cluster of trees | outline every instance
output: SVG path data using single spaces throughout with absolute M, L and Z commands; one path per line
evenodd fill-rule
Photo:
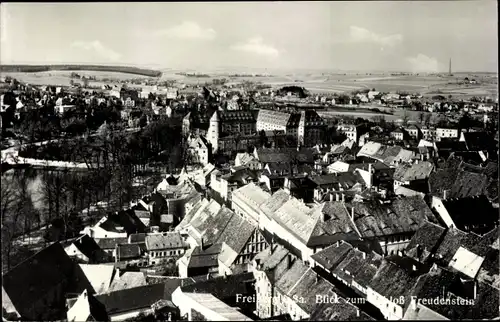
M 301 98 L 306 98 L 309 94 L 307 90 L 305 88 L 297 86 L 284 86 L 278 90 L 278 95 L 285 96 L 283 95 L 287 95 L 288 92 L 290 92 L 294 95 L 296 95 L 300 97 Z

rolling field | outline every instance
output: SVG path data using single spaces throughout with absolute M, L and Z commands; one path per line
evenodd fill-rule
M 293 85 L 303 87 L 315 94 L 349 93 L 361 89 L 372 89 L 383 92 L 395 92 L 400 91 L 412 93 L 419 93 L 425 96 L 431 96 L 439 94 L 462 98 L 466 98 L 474 96 L 484 96 L 497 97 L 498 93 L 497 87 L 498 79 L 495 74 L 460 74 L 453 76 L 423 75 L 407 75 L 395 76 L 388 74 L 377 73 L 373 74 L 359 73 L 323 73 L 319 72 L 289 73 L 277 73 L 272 76 L 256 77 L 229 77 L 239 71 L 207 72 L 210 77 L 193 77 L 178 75 L 181 70 L 171 70 L 163 69 L 159 81 L 173 80 L 181 84 L 192 85 L 210 83 L 215 79 L 227 78 L 229 84 L 240 84 L 245 81 L 258 82 L 277 88 Z M 70 70 L 52 71 L 29 73 L 21 72 L 3 72 L 1 76 L 10 76 L 27 83 L 37 85 L 57 85 L 70 86 Z M 77 70 L 78 75 L 95 76 L 99 79 L 106 78 L 115 80 L 146 79 L 151 77 L 118 72 Z M 481 85 L 458 85 L 458 83 L 466 77 L 478 79 Z M 90 81 L 90 86 L 100 86 L 104 83 L 98 81 L 94 82 Z
M 33 73 L 15 72 L 8 72 L 2 73 L 2 76 L 9 76 L 23 82 L 34 85 L 70 86 L 70 80 L 71 71 L 49 71 L 47 72 L 37 72 Z M 112 79 L 117 81 L 135 79 L 147 79 L 151 77 L 116 72 L 85 71 L 84 71 L 74 71 L 81 76 L 94 76 L 99 79 L 106 78 Z M 94 86 L 100 86 L 105 83 L 101 81 L 89 81 L 89 85 Z M 78 79 L 72 79 L 76 82 L 82 83 L 82 80 Z

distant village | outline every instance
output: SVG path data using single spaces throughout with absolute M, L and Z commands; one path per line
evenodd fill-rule
M 43 145 L 52 140 L 87 140 L 106 126 L 124 133 L 139 131 L 162 121 L 180 127 L 180 135 L 171 138 L 183 152 L 181 167 L 161 165 L 166 171 L 151 190 L 115 211 L 106 211 L 83 225 L 73 237 L 47 240 L 44 247 L 2 273 L 3 321 L 255 321 L 412 320 L 499 319 L 500 282 L 498 218 L 498 98 L 474 97 L 467 101 L 437 94 L 431 98 L 409 93 L 386 93 L 373 89 L 354 93 L 315 95 L 298 86 L 269 87 L 250 83 L 234 85 L 219 81 L 214 85 L 156 84 L 110 81 L 98 88 L 89 88 L 95 80 L 75 76 L 72 86 L 33 86 L 5 76 L 1 82 L 2 172 L 43 163 L 47 167 L 86 168 L 80 163 L 47 159 L 25 151 L 26 146 Z M 358 109 L 379 107 L 423 112 L 420 122 L 403 118 L 401 122 L 337 115 L 325 118 L 325 113 L 336 108 Z M 44 117 L 48 131 L 38 133 L 30 123 Z M 78 216 L 88 216 L 89 209 L 80 209 Z M 465 78 L 462 82 L 473 84 L 477 80 Z M 436 121 L 425 115 L 439 115 Z

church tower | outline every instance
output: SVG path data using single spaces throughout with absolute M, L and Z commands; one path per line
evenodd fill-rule
M 220 129 L 220 121 L 218 113 L 216 110 L 210 119 L 210 121 L 207 135 L 207 139 L 210 144 L 211 144 L 212 148 L 212 154 L 214 154 L 217 152 L 218 148 Z

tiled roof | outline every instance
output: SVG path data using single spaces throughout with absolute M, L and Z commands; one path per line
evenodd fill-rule
M 179 232 L 165 232 L 158 234 L 148 234 L 146 237 L 145 242 L 147 250 L 150 251 L 166 249 L 177 248 L 185 247 L 185 244 Z
M 208 218 L 207 222 L 201 226 L 203 229 L 200 230 L 202 237 L 203 245 L 211 245 L 215 243 L 223 232 L 231 219 L 235 214 L 233 211 L 226 207 L 222 207 L 218 213 L 214 217 Z
M 346 300 L 338 296 L 338 301 L 333 301 L 330 303 L 324 303 L 318 304 L 312 313 L 309 320 L 312 321 L 370 321 L 374 320 L 374 319 L 362 311 L 359 310 L 355 305 L 350 303 Z M 330 291 L 325 294 L 328 298 L 333 298 L 336 294 L 332 291 Z
M 349 243 L 341 242 L 340 243 L 332 245 L 316 253 L 311 258 L 316 261 L 326 269 L 332 271 L 339 264 L 343 261 L 348 254 L 350 252 L 354 249 Z
M 423 200 L 418 197 L 406 197 L 404 198 L 398 198 L 394 200 L 389 204 L 382 204 L 375 201 L 363 202 L 364 203 L 355 202 L 350 206 L 355 208 L 355 214 L 354 219 L 356 226 L 363 237 L 385 236 L 395 234 L 411 232 L 415 231 L 427 220 L 432 222 L 436 222 L 434 215 Z
M 218 111 L 219 117 L 221 122 L 254 122 L 256 121 L 254 115 L 251 111 L 237 110 L 227 110 L 225 111 Z
M 334 174 L 326 174 L 309 177 L 317 186 L 322 187 L 335 187 L 335 190 L 340 190 L 341 187 L 343 190 L 347 190 L 353 187 L 356 183 L 363 182 L 363 180 L 359 174 L 355 173 L 345 172 Z
M 216 243 L 223 243 L 223 247 L 219 256 L 219 260 L 229 267 L 233 263 L 237 256 L 241 253 L 243 248 L 254 232 L 258 228 L 239 215 L 233 215 L 222 233 Z
M 128 243 L 128 241 L 127 237 L 118 237 L 116 238 L 95 238 L 96 243 L 98 244 L 101 249 L 106 250 L 115 249 L 116 245 L 120 244 L 124 244 Z
M 193 219 L 211 203 L 217 203 L 214 200 L 210 201 L 204 198 L 199 194 L 190 200 L 184 205 L 186 210 L 185 215 L 181 222 L 177 225 L 175 229 L 178 230 L 183 228 L 189 225 Z
M 394 179 L 403 182 L 417 180 L 423 180 L 428 178 L 434 167 L 432 163 L 425 161 L 420 162 L 409 165 L 410 164 L 402 164 L 397 167 L 394 174 Z
M 355 280 L 360 286 L 366 287 L 375 275 L 379 266 L 381 265 L 382 258 L 377 254 L 372 252 L 370 253 L 365 253 L 359 250 L 351 249 L 351 251 L 347 253 L 345 257 L 333 270 L 334 273 L 345 280 L 350 281 Z
M 233 191 L 233 197 L 238 196 L 258 211 L 259 207 L 267 201 L 271 196 L 268 192 L 266 192 L 261 188 L 253 183 L 248 184 Z
M 118 244 L 116 248 L 116 256 L 121 260 L 131 259 L 140 257 L 142 252 L 141 247 L 137 244 Z
M 474 234 L 468 234 L 459 230 L 454 228 L 449 228 L 443 238 L 443 239 L 436 252 L 436 255 L 440 262 L 447 266 L 452 259 L 456 252 L 461 246 L 467 249 L 472 250 L 475 245 L 479 244 L 481 238 Z
M 406 255 L 422 262 L 425 262 L 430 255 L 434 254 L 440 244 L 441 240 L 445 233 L 446 229 L 433 223 L 425 221 L 421 227 L 416 231 L 405 250 Z
M 218 257 L 221 251 L 222 244 L 215 244 L 210 247 L 204 250 L 200 246 L 195 247 L 189 256 L 189 261 L 188 268 L 209 267 L 213 267 L 218 265 Z
M 472 301 L 472 305 L 443 305 L 430 303 L 425 306 L 449 319 L 454 320 L 489 319 L 497 318 L 500 316 L 498 303 L 500 299 L 499 297 L 500 291 L 486 283 L 478 282 L 477 287 L 477 297 Z M 467 292 L 464 294 L 465 283 L 473 284 L 470 281 L 464 282 L 457 274 L 442 268 L 433 267 L 427 274 L 420 277 L 411 291 L 411 295 L 420 298 L 441 298 L 444 296 L 467 298 L 473 298 L 473 292 Z
M 321 294 L 325 294 L 334 287 L 332 284 L 322 277 L 318 276 L 316 272 L 310 268 L 300 277 L 295 286 L 286 294 L 292 299 L 302 299 L 296 301 L 296 304 L 303 310 L 309 314 L 313 313 L 313 312 L 317 306 L 317 295 Z
M 294 198 L 292 198 L 285 203 L 273 214 L 272 218 L 275 220 L 286 229 L 294 234 L 305 243 L 309 241 L 320 215 L 320 211 L 314 211 L 308 207 L 302 202 Z M 315 208 L 322 208 L 322 206 L 318 206 Z
M 381 265 L 376 272 L 372 280 L 370 281 L 369 286 L 375 291 L 388 299 L 393 298 L 398 298 L 401 296 L 407 297 L 417 281 L 417 276 L 411 275 L 407 271 L 388 261 L 383 260 Z
M 289 121 L 291 114 L 292 113 L 276 111 L 272 110 L 260 109 L 258 113 L 257 122 L 262 122 L 276 124 L 274 125 L 286 127 Z
M 293 288 L 299 280 L 310 268 L 306 265 L 300 260 L 296 259 L 293 263 L 290 268 L 285 271 L 283 275 L 275 275 L 280 278 L 276 282 L 276 287 L 280 292 L 284 294 L 288 294 Z
M 110 284 L 108 292 L 113 292 L 136 287 L 147 285 L 146 276 L 143 272 L 126 271 L 124 272 L 116 272 L 114 278 Z
M 288 193 L 281 189 L 272 194 L 272 195 L 265 203 L 260 206 L 261 210 L 268 216 L 272 216 L 272 214 L 276 211 L 292 197 L 288 194 Z
M 357 234 L 355 226 L 351 220 L 346 208 L 342 202 L 327 202 L 322 204 L 322 206 L 315 209 L 316 214 L 311 217 L 317 218 L 315 226 L 313 231 L 306 244 L 311 247 L 319 245 L 329 245 L 339 240 L 355 240 L 359 239 L 359 235 Z

